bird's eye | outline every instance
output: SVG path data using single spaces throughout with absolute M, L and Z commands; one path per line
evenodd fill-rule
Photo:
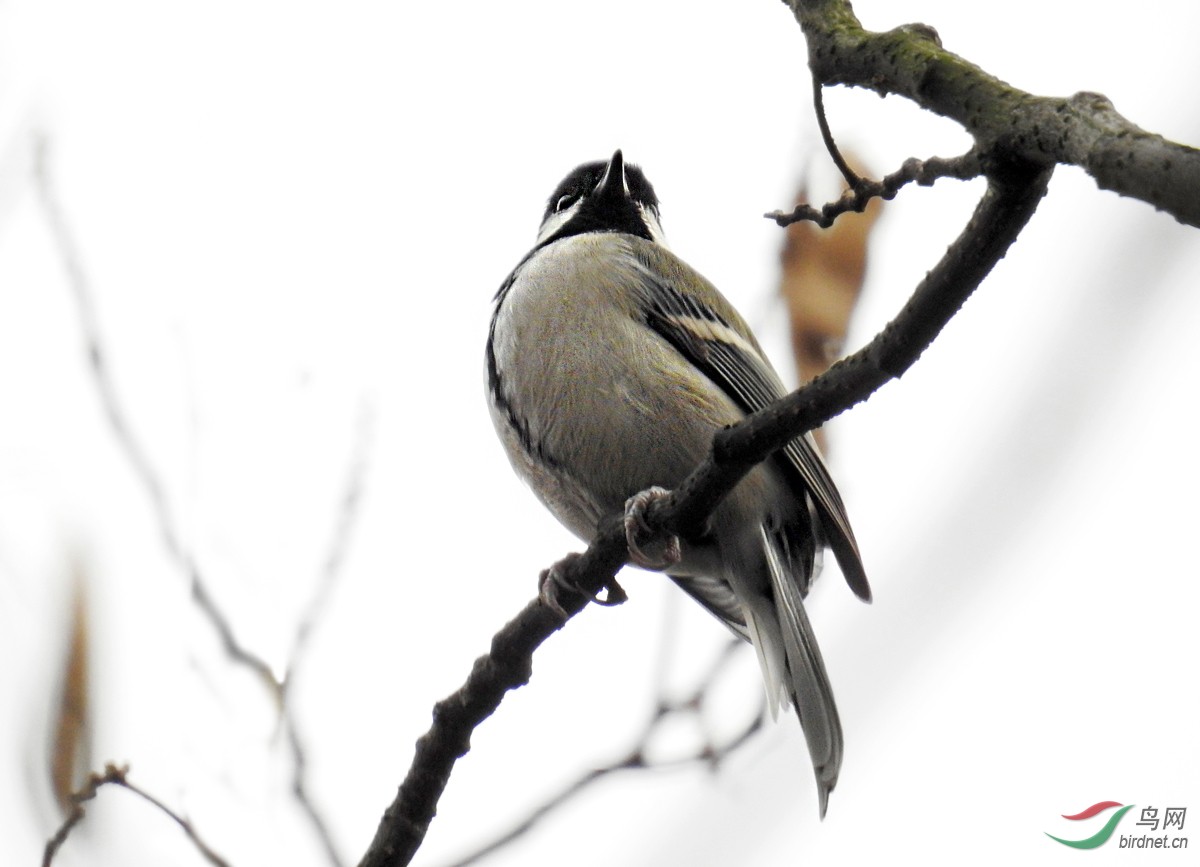
M 569 206 L 574 201 L 575 197 L 570 194 L 559 197 L 554 208 L 555 213 L 560 212 Z

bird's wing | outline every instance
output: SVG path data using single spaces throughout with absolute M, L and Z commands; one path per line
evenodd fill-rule
M 670 577 L 677 585 L 741 639 L 751 641 L 751 635 L 742 605 L 729 584 L 723 580 L 701 576 L 686 576 L 671 573 Z
M 645 297 L 645 323 L 713 381 L 747 414 L 759 411 L 785 395 L 785 388 L 743 319 L 714 286 L 672 254 L 659 246 L 635 240 L 632 251 L 655 288 Z M 871 592 L 843 502 L 810 435 L 792 440 L 781 452 L 780 466 L 811 496 L 831 547 L 854 594 L 869 601 Z M 703 294 L 684 290 L 684 286 L 700 286 Z

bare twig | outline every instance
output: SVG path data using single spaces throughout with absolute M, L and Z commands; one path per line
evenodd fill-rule
M 341 867 L 343 862 L 333 839 L 329 825 L 313 800 L 307 785 L 307 753 L 291 703 L 291 695 L 301 663 L 307 651 L 312 633 L 325 609 L 329 596 L 341 574 L 341 570 L 359 514 L 359 506 L 369 464 L 373 426 L 373 412 L 369 404 L 364 404 L 359 413 L 355 441 L 330 543 L 316 588 L 297 628 L 283 683 L 284 691 L 284 707 L 283 720 L 293 765 L 291 785 L 294 797 L 311 824 L 331 865 Z
M 344 862 L 335 843 L 330 826 L 324 815 L 313 800 L 307 785 L 307 751 L 299 732 L 297 722 L 293 714 L 287 713 L 284 718 L 285 732 L 293 764 L 291 785 L 292 793 L 301 811 L 307 819 L 320 844 L 328 863 L 334 867 L 343 867 Z
M 185 547 L 175 525 L 162 481 L 131 425 L 116 390 L 82 259 L 55 191 L 49 167 L 48 140 L 40 134 L 35 146 L 34 177 L 39 199 L 76 302 L 91 374 L 111 430 L 149 499 L 164 547 L 177 566 L 189 579 L 193 600 L 218 636 L 227 657 L 255 673 L 275 704 L 293 761 L 292 791 L 300 808 L 312 826 L 332 866 L 342 865 L 327 824 L 309 795 L 306 783 L 307 756 L 286 695 L 310 636 L 339 575 L 358 515 L 358 505 L 368 464 L 372 416 L 369 406 L 361 411 L 345 488 L 337 511 L 335 527 L 314 594 L 299 623 L 285 676 L 278 679 L 266 661 L 241 643 L 209 587 L 193 554 Z
M 43 855 L 42 867 L 50 867 L 58 851 L 68 838 L 73 828 L 85 818 L 84 803 L 95 798 L 100 788 L 106 785 L 113 785 L 126 789 L 158 809 L 177 824 L 204 858 L 215 867 L 230 867 L 229 863 L 212 849 L 200 836 L 190 821 L 177 813 L 161 801 L 127 780 L 128 767 L 108 764 L 103 773 L 92 773 L 83 788 L 72 797 L 74 805 L 67 818 L 47 843 Z
M 782 227 L 801 221 L 812 221 L 822 228 L 828 228 L 842 213 L 863 211 L 872 199 L 892 200 L 902 187 L 914 181 L 923 186 L 929 186 L 942 177 L 966 180 L 983 175 L 984 168 L 978 152 L 974 150 L 953 158 L 934 157 L 924 160 L 910 158 L 903 163 L 900 169 L 886 176 L 879 182 L 855 176 L 858 182 L 845 191 L 840 198 L 817 209 L 806 203 L 796 205 L 791 212 L 775 211 L 763 215 Z
M 830 128 L 825 110 L 823 98 L 823 87 L 821 81 L 814 75 L 812 81 L 813 100 L 815 113 L 822 139 L 828 153 L 845 180 L 850 191 L 858 194 L 866 181 L 851 167 L 843 156 L 834 139 Z
M 629 751 L 619 758 L 605 765 L 585 772 L 528 812 L 526 816 L 506 832 L 447 866 L 462 867 L 476 863 L 522 837 L 544 819 L 599 781 L 619 772 L 633 770 L 666 770 L 686 768 L 701 764 L 715 771 L 727 757 L 763 727 L 766 716 L 765 697 L 761 698 L 757 713 L 730 738 L 720 743 L 708 739 L 697 752 L 669 759 L 654 759 L 650 754 L 651 745 L 657 733 L 677 716 L 701 716 L 709 698 L 711 689 L 722 671 L 745 645 L 740 639 L 731 639 L 726 643 L 710 668 L 692 692 L 682 699 L 673 701 L 660 696 L 641 733 Z
M 1018 162 L 992 166 L 988 190 L 962 233 L 893 321 L 863 349 L 835 365 L 808 385 L 766 409 L 717 434 L 708 458 L 668 497 L 649 507 L 647 519 L 662 531 L 686 538 L 695 534 L 722 499 L 750 469 L 786 443 L 863 400 L 888 381 L 905 373 L 1018 236 L 1045 192 L 1051 170 Z M 463 688 L 435 706 L 433 725 L 418 741 L 413 763 L 394 800 L 385 813 L 360 867 L 392 867 L 409 863 L 422 842 L 456 760 L 469 750 L 471 731 L 497 708 L 505 693 L 528 682 L 534 650 L 611 582 L 628 555 L 622 517 L 614 515 L 602 521 L 593 542 L 583 554 L 571 554 L 554 567 L 566 584 L 580 588 L 582 593 L 564 591 L 559 600 L 562 610 L 553 610 L 539 598 L 532 602 L 494 637 L 490 653 L 478 659 Z
M 323 561 L 316 587 L 298 623 L 287 665 L 284 683 L 290 683 L 307 650 L 310 637 L 325 610 L 330 595 L 339 577 L 358 520 L 360 503 L 369 466 L 374 426 L 374 409 L 365 399 L 360 407 L 355 428 L 355 438 L 335 519 L 334 529 Z
M 35 186 L 47 223 L 76 302 L 89 367 L 104 412 L 114 436 L 150 501 L 162 541 L 170 557 L 190 582 L 193 599 L 218 636 L 227 656 L 256 673 L 278 705 L 282 698 L 282 688 L 269 665 L 239 641 L 229 621 L 219 607 L 192 553 L 186 549 L 176 530 L 163 484 L 144 447 L 133 431 L 117 393 L 95 310 L 91 288 L 82 265 L 82 258 L 54 188 L 49 166 L 49 142 L 43 133 L 37 138 L 34 163 Z

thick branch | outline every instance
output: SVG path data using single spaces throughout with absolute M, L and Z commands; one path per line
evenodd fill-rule
M 490 654 L 478 658 L 464 686 L 435 706 L 430 730 L 418 740 L 412 765 L 394 801 L 385 813 L 371 846 L 360 863 L 361 867 L 408 864 L 420 845 L 436 810 L 436 804 L 447 782 L 455 761 L 469 750 L 471 731 L 497 708 L 505 692 L 525 684 L 531 675 L 532 652 L 567 620 L 539 600 L 534 600 L 493 638 Z M 614 574 L 621 564 L 619 557 L 616 562 L 590 564 L 589 570 L 599 574 Z M 577 613 L 587 602 L 581 597 L 560 601 L 569 614 Z
M 710 456 L 669 498 L 650 507 L 650 521 L 685 538 L 698 532 L 717 505 L 750 469 L 784 444 L 865 399 L 870 393 L 908 369 L 1003 255 L 1029 219 L 1045 191 L 1051 170 L 1023 164 L 992 168 L 989 187 L 966 228 L 895 319 L 872 342 L 781 402 L 716 435 Z M 422 841 L 456 760 L 469 750 L 471 731 L 497 708 L 505 692 L 525 684 L 531 675 L 533 650 L 587 604 L 587 596 L 565 592 L 559 597 L 565 616 L 536 599 L 494 637 L 490 653 L 478 659 L 464 687 L 435 706 L 431 729 L 417 743 L 414 761 L 392 805 L 387 810 L 360 867 L 393 867 L 409 863 Z M 571 555 L 557 566 L 565 581 L 581 588 L 585 594 L 596 594 L 611 583 L 628 556 L 622 516 L 613 516 L 601 524 L 596 539 L 583 555 Z
M 1033 213 L 1046 188 L 1051 171 L 1026 165 L 1009 167 L 990 176 L 989 187 L 968 224 L 937 265 L 926 276 L 899 314 L 864 348 L 840 361 L 812 382 L 742 422 L 719 433 L 707 460 L 676 490 L 659 515 L 651 514 L 671 530 L 685 535 L 701 526 L 709 513 L 748 470 L 792 438 L 819 425 L 861 401 L 891 379 L 900 377 L 916 360 L 1004 254 Z
M 907 25 L 884 33 L 864 30 L 847 0 L 790 0 L 790 5 L 807 38 L 811 72 L 822 84 L 867 87 L 879 93 L 906 96 L 922 107 L 959 123 L 976 139 L 976 150 L 1003 154 L 1035 164 L 1073 164 L 1085 170 L 1100 187 L 1144 201 L 1190 225 L 1200 227 L 1200 151 L 1141 129 L 1118 113 L 1106 97 L 1085 91 L 1068 98 L 1039 97 L 1019 90 L 943 48 L 934 29 L 924 25 Z

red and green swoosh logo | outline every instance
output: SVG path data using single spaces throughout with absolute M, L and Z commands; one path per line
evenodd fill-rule
M 1112 835 L 1121 819 L 1134 805 L 1124 805 L 1114 801 L 1098 802 L 1078 813 L 1071 815 L 1064 814 L 1063 818 L 1068 820 L 1077 821 L 1088 819 L 1113 808 L 1119 808 L 1110 816 L 1105 824 L 1098 832 L 1091 836 L 1080 840 L 1068 840 L 1045 833 L 1052 839 L 1064 845 L 1079 849 L 1092 849 L 1103 845 Z

